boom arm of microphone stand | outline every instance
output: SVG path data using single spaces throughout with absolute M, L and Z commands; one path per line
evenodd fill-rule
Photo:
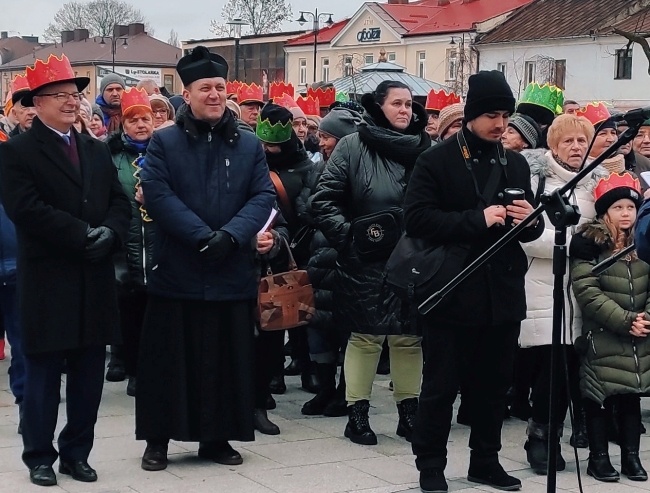
M 499 251 L 516 237 L 523 229 L 531 224 L 558 199 L 574 189 L 583 178 L 587 176 L 606 159 L 614 155 L 619 148 L 632 141 L 638 132 L 643 122 L 633 122 L 626 131 L 619 136 L 618 140 L 591 163 L 583 167 L 579 173 L 562 187 L 550 195 L 544 194 L 541 204 L 528 216 L 520 223 L 509 231 L 442 288 L 437 292 L 428 297 L 424 302 L 419 305 L 418 310 L 421 315 L 426 315 L 463 281 L 486 263 Z M 552 223 L 563 221 L 565 217 L 554 217 L 558 214 L 546 214 Z M 550 200 L 555 196 L 556 200 Z
M 635 250 L 636 246 L 632 244 L 613 255 L 602 261 L 592 268 L 592 273 L 595 275 L 600 275 L 612 266 L 619 260 Z

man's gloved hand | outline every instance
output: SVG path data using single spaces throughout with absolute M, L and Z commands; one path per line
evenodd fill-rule
M 115 233 L 109 228 L 105 226 L 100 226 L 96 228 L 89 228 L 87 233 L 86 244 L 84 252 L 84 258 L 93 262 L 98 261 L 107 256 L 110 252 L 114 244 L 115 238 Z
M 202 242 L 199 249 L 202 256 L 206 259 L 213 262 L 220 262 L 225 259 L 226 256 L 237 249 L 237 244 L 233 237 L 228 233 L 222 230 L 217 231 L 212 233 L 208 239 Z

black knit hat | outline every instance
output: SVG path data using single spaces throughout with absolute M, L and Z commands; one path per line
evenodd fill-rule
M 530 149 L 536 149 L 542 138 L 542 133 L 537 123 L 529 116 L 521 114 L 517 114 L 512 118 L 511 118 L 508 125 L 516 130 L 520 135 L 524 141 L 528 144 Z
M 184 85 L 186 86 L 195 81 L 201 79 L 218 77 L 227 78 L 228 70 L 228 65 L 225 59 L 216 53 L 211 53 L 205 46 L 198 46 L 193 49 L 191 54 L 185 56 L 180 59 L 177 64 L 176 69 Z
M 554 122 L 555 114 L 549 109 L 539 105 L 530 103 L 520 103 L 517 107 L 517 113 L 521 115 L 525 115 L 531 118 L 539 125 L 550 125 Z
M 469 77 L 469 87 L 465 104 L 464 115 L 466 121 L 471 121 L 483 114 L 495 111 L 507 111 L 514 114 L 516 101 L 510 88 L 502 72 L 494 70 L 492 71 L 481 71 Z

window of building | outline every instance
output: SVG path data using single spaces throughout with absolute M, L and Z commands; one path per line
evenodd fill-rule
M 456 80 L 458 76 L 458 61 L 457 50 L 453 48 L 447 50 L 446 55 L 447 65 L 446 76 L 446 80 L 451 81 Z
M 173 94 L 174 92 L 174 76 L 169 74 L 165 74 L 164 77 L 164 86 L 167 90 L 169 93 Z
M 554 78 L 553 83 L 558 87 L 563 90 L 565 89 L 566 77 L 566 60 L 555 60 L 554 73 Z
M 616 60 L 615 75 L 615 79 L 632 79 L 632 48 L 628 49 L 624 49 L 616 50 Z
M 420 51 L 418 52 L 417 53 L 417 75 L 422 78 L 426 78 L 426 52 L 424 51 Z
M 535 82 L 536 78 L 536 62 L 534 61 L 527 61 L 525 64 L 524 78 L 524 82 L 527 84 L 534 82 Z
M 371 53 L 365 53 L 364 56 L 364 62 L 366 65 L 374 63 L 374 55 Z
M 352 56 L 346 55 L 345 54 L 344 61 L 344 76 L 350 76 L 354 75 L 353 59 Z
M 307 65 L 306 58 L 300 58 L 299 61 L 299 84 L 302 85 L 306 85 L 307 81 Z
M 87 77 L 92 80 L 91 77 L 91 72 L 89 71 L 86 72 L 86 77 Z M 90 94 L 91 90 L 90 89 L 90 83 L 86 89 L 86 93 L 89 94 Z
M 322 78 L 321 78 L 323 82 L 327 82 L 330 80 L 329 75 L 330 75 L 329 70 L 330 72 L 329 62 L 329 58 L 327 57 L 323 57 L 322 60 Z
M 501 62 L 503 63 L 497 63 L 497 70 L 500 71 L 507 79 L 507 63 L 505 62 Z
M 396 53 L 394 52 L 388 52 L 387 55 L 387 61 L 390 62 L 395 62 L 396 60 Z

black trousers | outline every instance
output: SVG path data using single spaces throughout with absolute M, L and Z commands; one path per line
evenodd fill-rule
M 137 362 L 143 323 L 147 302 L 147 296 L 145 291 L 132 291 L 127 293 L 121 293 L 118 298 L 120 314 L 120 321 L 123 345 L 119 346 L 121 350 L 119 354 L 123 360 L 125 367 L 125 371 L 128 376 L 137 376 Z
M 284 337 L 285 331 L 281 330 L 277 331 L 263 331 L 259 330 L 254 343 L 255 358 L 254 367 L 254 397 L 256 409 L 266 409 L 266 400 L 270 394 L 269 385 L 274 375 L 283 375 L 284 365 Z
M 23 427 L 22 437 L 24 446 L 22 460 L 30 469 L 39 465 L 52 465 L 59 455 L 66 461 L 87 460 L 93 445 L 95 424 L 101 399 L 104 377 L 105 345 L 74 350 L 25 356 L 26 377 L 23 404 Z M 57 421 L 60 398 L 61 377 L 64 361 L 66 365 L 66 406 L 67 422 L 58 438 L 59 453 L 53 448 L 53 441 Z
M 501 431 L 507 391 L 512 381 L 514 359 L 520 327 L 519 322 L 493 326 L 460 327 L 442 324 L 424 327 L 423 347 L 425 352 L 422 387 L 411 449 L 416 456 L 416 465 L 419 470 L 431 468 L 445 468 L 447 461 L 447 444 L 451 426 L 453 407 L 461 381 L 467 391 L 462 400 L 468 407 L 472 426 L 469 443 L 472 464 L 483 465 L 498 461 L 497 454 L 501 447 Z

